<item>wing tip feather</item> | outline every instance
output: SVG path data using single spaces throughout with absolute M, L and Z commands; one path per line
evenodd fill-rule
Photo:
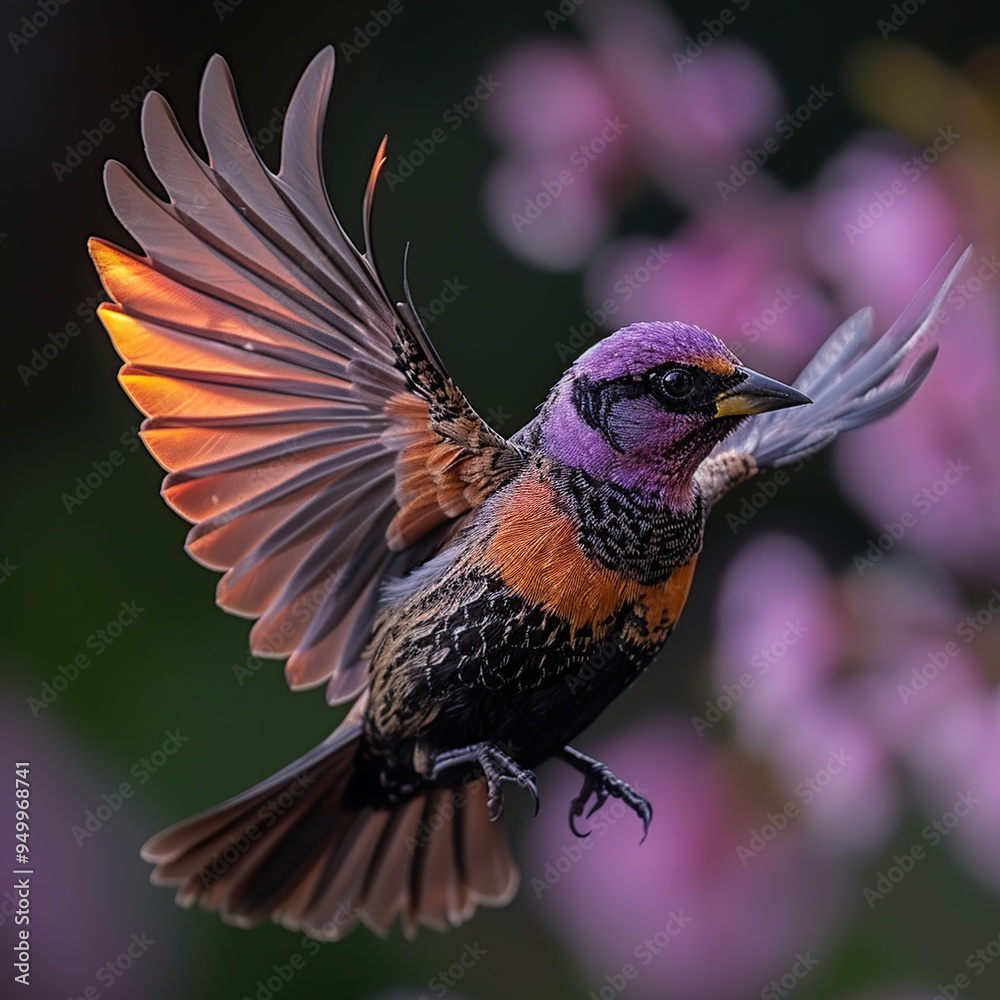
M 379 176 L 387 160 L 386 152 L 389 136 L 385 134 L 380 143 L 370 171 L 364 194 L 362 214 L 364 242 L 364 256 L 369 263 L 373 264 L 374 258 L 371 237 L 371 220 L 374 202 L 374 195 Z

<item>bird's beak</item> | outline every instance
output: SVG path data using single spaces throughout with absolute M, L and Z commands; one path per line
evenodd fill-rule
M 803 393 L 789 386 L 744 367 L 737 366 L 736 371 L 745 374 L 746 378 L 731 390 L 722 393 L 716 397 L 716 417 L 744 416 L 813 402 L 810 398 Z

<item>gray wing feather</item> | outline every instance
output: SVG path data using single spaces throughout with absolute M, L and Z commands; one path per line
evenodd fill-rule
M 971 245 L 963 251 L 957 239 L 902 314 L 879 339 L 864 351 L 872 323 L 872 310 L 864 308 L 850 317 L 826 341 L 793 384 L 813 399 L 813 404 L 752 416 L 701 465 L 696 477 L 708 501 L 714 502 L 737 483 L 764 468 L 776 468 L 807 458 L 831 442 L 840 433 L 868 424 L 893 412 L 915 393 L 930 371 L 938 348 L 930 348 L 913 361 L 909 360 L 920 349 L 951 286 L 973 251 Z

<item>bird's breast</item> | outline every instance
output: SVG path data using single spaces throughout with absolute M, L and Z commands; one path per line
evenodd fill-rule
M 590 553 L 576 512 L 556 483 L 540 472 L 517 481 L 497 507 L 496 526 L 485 552 L 485 564 L 511 591 L 565 620 L 574 630 L 587 629 L 597 639 L 609 633 L 616 623 L 627 641 L 642 647 L 663 642 L 676 623 L 688 595 L 697 554 L 692 554 L 656 582 L 646 582 L 625 571 L 603 564 Z

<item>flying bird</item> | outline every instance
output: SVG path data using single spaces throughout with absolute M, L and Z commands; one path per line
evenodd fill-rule
M 643 672 L 675 628 L 688 595 L 710 509 L 729 489 L 759 472 L 808 457 L 843 432 L 891 413 L 916 391 L 931 367 L 935 349 L 923 349 L 933 316 L 965 258 L 954 245 L 903 316 L 871 344 L 871 310 L 862 310 L 837 329 L 791 387 L 746 368 L 713 334 L 684 323 L 654 321 L 629 325 L 592 346 L 564 373 L 530 423 L 506 440 L 477 414 L 451 378 L 416 314 L 404 276 L 405 302 L 394 303 L 375 268 L 369 222 L 386 141 L 379 148 L 363 199 L 363 251 L 349 239 L 328 203 L 321 165 L 321 133 L 335 65 L 328 46 L 306 68 L 286 112 L 278 174 L 265 167 L 246 131 L 227 64 L 213 56 L 203 77 L 199 116 L 208 162 L 191 149 L 165 99 L 152 91 L 142 107 L 142 133 L 149 162 L 168 195 L 160 199 L 117 161 L 106 164 L 109 204 L 146 256 L 94 238 L 89 249 L 109 297 L 99 314 L 124 363 L 119 380 L 143 415 L 142 440 L 167 473 L 161 494 L 192 525 L 185 548 L 199 563 L 222 572 L 217 603 L 253 620 L 250 649 L 260 657 L 286 658 L 285 675 L 293 690 L 325 684 L 329 704 L 354 703 L 327 740 L 259 785 L 155 836 L 142 848 L 156 883 L 177 886 L 177 902 L 214 909 L 242 927 L 270 919 L 322 939 L 339 939 L 360 921 L 384 935 L 398 918 L 407 936 L 422 924 L 442 931 L 469 918 L 478 904 L 504 905 L 519 881 L 501 818 L 506 782 L 536 795 L 534 769 L 553 756 L 581 772 L 581 789 L 567 810 L 574 833 L 585 837 L 587 816 L 613 796 L 634 810 L 645 831 L 653 806 L 610 769 L 571 744 Z

